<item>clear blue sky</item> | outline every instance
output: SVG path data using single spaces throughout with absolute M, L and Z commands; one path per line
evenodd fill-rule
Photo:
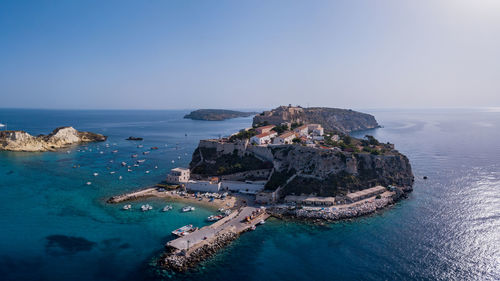
M 146 108 L 159 109 L 182 108 L 267 108 L 289 103 L 302 105 L 356 108 L 377 107 L 473 106 L 500 106 L 500 0 L 480 0 L 356 1 L 293 1 L 289 0 L 243 1 L 102 1 L 42 1 L 2 0 L 0 4 L 0 107 L 61 108 Z

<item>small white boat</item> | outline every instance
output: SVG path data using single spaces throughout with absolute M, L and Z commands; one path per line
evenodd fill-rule
M 184 236 L 197 230 L 197 228 L 193 227 L 194 226 L 190 224 L 185 226 L 184 226 L 173 231 L 172 232 L 173 235 L 180 237 Z
M 127 169 L 128 172 L 132 172 L 132 170 L 131 169 Z
M 172 159 L 171 163 L 175 163 L 174 159 L 173 161 Z
M 92 184 L 92 183 L 90 181 L 85 184 L 90 185 Z
M 173 209 L 174 208 L 170 205 L 166 205 L 162 210 L 164 212 L 166 212 Z
M 265 221 L 263 220 L 262 219 L 259 223 L 259 225 L 261 225 L 265 224 Z
M 110 174 L 115 174 L 115 171 L 111 171 Z
M 146 161 L 145 159 L 140 159 L 135 162 L 139 163 L 142 163 Z
M 139 164 L 135 164 L 132 166 L 136 167 L 139 167 Z
M 100 151 L 100 154 L 104 154 L 104 152 L 102 151 Z
M 190 212 L 195 210 L 195 208 L 191 206 L 186 206 L 182 208 L 182 212 Z
M 146 155 L 150 153 L 149 151 L 145 151 L 144 150 L 143 155 Z
M 144 204 L 146 205 L 142 205 L 141 208 L 141 209 L 143 212 L 148 211 L 153 209 L 153 207 L 148 204 Z
M 218 211 L 220 212 L 224 212 L 226 210 L 223 208 L 219 208 Z
M 121 176 L 119 176 L 119 180 L 120 180 L 124 177 Z
M 98 176 L 99 174 L 95 172 L 96 173 L 93 173 L 94 176 Z
M 123 210 L 130 210 L 132 206 L 129 204 L 123 206 Z
M 157 166 L 153 167 L 156 169 L 159 167 Z
M 208 221 L 210 222 L 217 221 L 223 218 L 223 216 L 221 215 L 212 215 L 208 217 L 207 220 Z
M 251 228 L 250 226 L 250 230 L 252 230 L 252 231 L 256 229 L 256 226 L 254 224 Z
M 137 154 L 133 154 L 132 156 L 131 154 L 131 158 L 137 158 L 139 156 Z
M 113 150 L 112 153 L 117 153 L 119 151 L 117 150 Z
M 144 172 L 147 174 L 149 174 L 151 172 L 148 170 Z
M 144 146 L 142 145 L 137 145 L 137 148 L 142 148 Z
M 122 167 L 123 166 L 127 166 L 127 163 L 125 162 L 121 162 Z

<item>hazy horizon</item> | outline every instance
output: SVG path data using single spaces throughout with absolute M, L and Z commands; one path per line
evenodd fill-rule
M 377 1 L 276 1 L 150 1 L 146 2 L 124 1 L 3 1 L 0 8 L 0 108 L 70 109 L 197 109 L 201 108 L 234 109 L 268 109 L 287 104 L 359 109 L 406 108 L 453 108 L 496 107 L 500 105 L 500 1 L 488 0 L 480 1 L 454 0 L 406 2 L 393 0 Z

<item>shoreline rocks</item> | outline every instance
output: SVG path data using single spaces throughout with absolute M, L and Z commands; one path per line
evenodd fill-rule
M 0 131 L 0 150 L 11 151 L 37 152 L 54 151 L 57 149 L 80 143 L 106 141 L 107 137 L 103 135 L 90 132 L 80 132 L 72 127 L 60 127 L 53 130 L 49 135 L 40 135 L 35 137 L 24 131 Z
M 194 250 L 190 253 L 186 253 L 185 251 L 178 251 L 172 252 L 172 251 L 164 253 L 158 261 L 157 265 L 167 270 L 178 272 L 182 272 L 194 267 L 201 262 L 206 260 L 214 255 L 221 249 L 225 247 L 235 240 L 239 235 L 233 232 L 228 232 L 217 235 L 215 239 Z

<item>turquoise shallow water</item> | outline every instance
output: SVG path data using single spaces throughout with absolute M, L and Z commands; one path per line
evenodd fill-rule
M 409 198 L 388 209 L 368 217 L 321 226 L 304 223 L 271 219 L 256 231 L 244 234 L 229 247 L 194 271 L 163 277 L 169 280 L 441 280 L 500 280 L 500 113 L 494 110 L 386 110 L 370 111 L 384 127 L 368 132 L 381 140 L 395 143 L 397 148 L 409 157 L 416 177 L 415 189 Z M 0 153 L 0 275 L 3 280 L 148 280 L 159 278 L 148 274 L 148 261 L 160 252 L 163 244 L 171 238 L 170 231 L 184 224 L 205 225 L 204 219 L 214 211 L 199 207 L 194 213 L 182 214 L 176 211 L 165 213 L 158 211 L 165 203 L 158 200 L 147 201 L 156 208 L 151 212 L 143 213 L 136 209 L 129 212 L 121 211 L 121 205 L 109 205 L 104 202 L 109 196 L 155 183 L 163 179 L 170 167 L 187 165 L 199 139 L 228 134 L 251 123 L 251 118 L 242 118 L 221 122 L 207 122 L 181 119 L 185 111 L 62 111 L 1 109 L 0 122 L 9 124 L 9 129 L 22 129 L 34 134 L 47 133 L 55 127 L 67 125 L 108 135 L 111 148 L 106 149 L 103 143 L 91 144 L 86 152 L 78 152 L 76 148 L 53 153 Z M 144 165 L 130 174 L 118 166 L 121 161 L 130 161 L 130 154 L 158 145 L 159 150 L 150 152 Z M 137 143 L 123 140 L 130 135 L 144 137 L 144 149 L 137 149 Z M 116 175 L 110 175 L 109 170 L 117 170 Z M 109 152 L 115 149 L 120 150 L 116 155 Z M 84 183 L 90 180 L 93 184 L 89 187 Z M 423 175 L 430 177 L 427 181 L 422 180 Z M 178 210 L 183 204 L 174 204 Z

